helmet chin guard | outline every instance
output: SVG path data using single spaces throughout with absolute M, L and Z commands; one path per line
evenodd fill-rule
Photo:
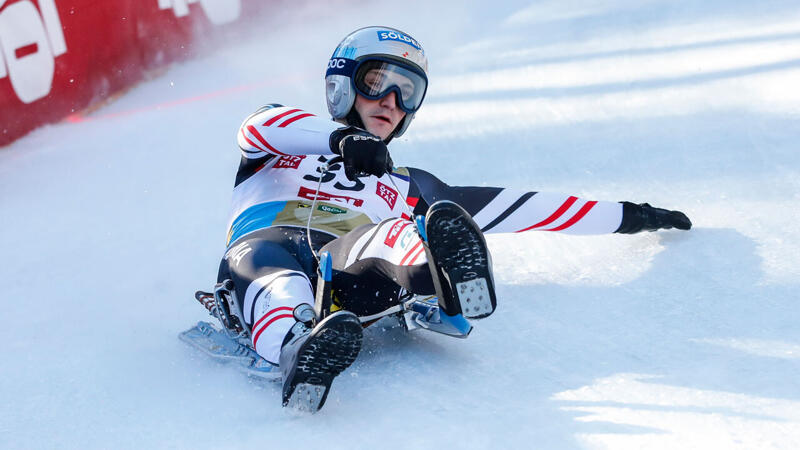
M 355 126 L 363 126 L 363 124 L 350 123 L 353 117 L 351 113 L 358 93 L 354 80 L 356 70 L 360 63 L 375 59 L 384 60 L 410 70 L 421 75 L 425 82 L 424 90 L 427 86 L 427 59 L 420 44 L 408 34 L 390 27 L 373 26 L 356 30 L 345 37 L 338 45 L 329 61 L 325 79 L 326 101 L 329 112 L 334 119 L 339 120 L 343 119 L 349 124 Z M 395 129 L 385 141 L 390 141 L 393 137 L 402 136 L 415 116 L 416 108 L 413 112 L 408 112 Z M 420 98 L 417 107 L 423 102 Z

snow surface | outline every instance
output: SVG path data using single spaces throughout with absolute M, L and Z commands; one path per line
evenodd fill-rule
M 174 67 L 84 118 L 43 128 L 0 151 L 0 276 L 3 283 L 0 361 L 0 449 L 58 448 L 368 448 L 800 448 L 800 87 L 800 12 L 796 1 L 572 0 L 425 3 L 417 0 L 403 3 L 381 1 L 354 7 L 341 2 L 280 12 L 250 41 Z M 357 363 L 336 380 L 325 409 L 313 417 L 295 417 L 279 406 L 279 385 L 255 381 L 203 357 L 179 341 L 175 335 L 207 316 L 191 295 L 212 285 L 223 248 L 229 196 L 239 157 L 233 136 L 242 119 L 263 103 L 278 102 L 325 114 L 322 73 L 333 47 L 350 29 L 375 23 L 398 26 L 423 42 L 431 61 L 431 84 L 426 104 L 405 136 L 390 146 L 396 163 L 429 169 L 451 184 L 492 185 L 569 193 L 595 199 L 640 201 L 685 211 L 695 224 L 693 231 L 578 237 L 544 233 L 490 236 L 501 306 L 464 341 L 422 332 L 408 335 L 383 323 L 367 330 L 364 350 Z

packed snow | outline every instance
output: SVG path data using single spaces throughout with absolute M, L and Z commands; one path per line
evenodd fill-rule
M 96 111 L 36 131 L 0 151 L 0 277 L 3 281 L 0 368 L 0 449 L 104 448 L 368 448 L 663 448 L 800 448 L 800 420 L 800 13 L 795 0 L 750 2 L 667 0 L 415 2 L 343 2 L 281 11 L 244 42 L 174 66 Z M 601 200 L 629 200 L 684 211 L 694 222 L 692 231 L 577 237 L 544 232 L 489 236 L 500 297 L 498 310 L 463 341 L 420 331 L 407 334 L 387 320 L 367 329 L 360 359 L 335 381 L 325 408 L 314 416 L 297 416 L 280 407 L 280 384 L 255 380 L 211 361 L 177 339 L 177 333 L 208 317 L 192 293 L 212 286 L 224 245 L 229 198 L 239 158 L 234 136 L 242 119 L 262 104 L 277 102 L 325 115 L 322 78 L 326 62 L 339 39 L 357 27 L 373 24 L 394 25 L 422 42 L 430 60 L 430 86 L 425 103 L 406 135 L 389 145 L 395 163 L 428 169 L 449 183 L 560 192 Z

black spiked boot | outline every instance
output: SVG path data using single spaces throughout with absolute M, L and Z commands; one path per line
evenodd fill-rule
M 346 311 L 339 311 L 330 315 L 312 328 L 308 328 L 309 322 L 298 321 L 288 333 L 281 350 L 279 363 L 283 379 L 283 405 L 302 411 L 317 412 L 324 404 L 331 386 L 333 379 L 353 363 L 358 355 L 362 344 L 362 326 L 356 315 Z
M 426 250 L 436 292 L 441 308 L 450 316 L 461 314 L 465 317 L 478 319 L 486 317 L 493 313 L 496 307 L 496 299 L 491 260 L 484 237 L 480 229 L 467 212 L 454 202 L 443 200 L 434 203 L 428 210 L 425 220 L 425 229 L 428 242 Z

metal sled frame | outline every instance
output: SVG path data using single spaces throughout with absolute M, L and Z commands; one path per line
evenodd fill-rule
M 231 338 L 231 331 L 208 322 L 200 321 L 193 327 L 179 334 L 179 339 L 200 351 L 216 361 L 225 364 L 231 364 L 245 374 L 262 379 L 275 381 L 280 379 L 280 371 L 277 366 L 271 364 L 259 356 L 253 349 L 246 338 Z
M 442 311 L 435 296 L 424 297 L 405 292 L 399 299 L 399 303 L 377 314 L 359 317 L 360 321 L 365 327 L 385 317 L 394 316 L 406 331 L 422 329 L 458 338 L 467 338 L 473 328 L 468 320 L 461 315 L 449 316 Z M 213 293 L 199 291 L 195 294 L 196 298 L 220 324 L 220 331 L 225 333 L 229 339 L 249 347 L 251 333 L 244 321 L 244 317 L 231 280 L 225 280 L 215 285 Z M 330 286 L 331 274 L 328 254 L 322 253 L 323 264 L 317 288 L 315 310 L 317 319 L 323 318 L 329 314 L 331 302 Z
M 222 282 L 216 285 L 213 293 L 197 291 L 196 298 L 218 322 L 217 326 L 207 322 L 200 321 L 193 327 L 179 334 L 181 340 L 199 350 L 220 363 L 231 364 L 247 375 L 267 380 L 278 381 L 281 376 L 279 368 L 260 357 L 250 345 L 250 332 L 246 328 L 234 329 L 227 324 L 244 324 L 243 315 L 238 307 L 230 308 L 231 305 L 238 305 L 231 283 Z M 380 313 L 360 318 L 361 323 L 366 326 L 384 317 L 394 316 L 406 332 L 418 329 L 422 329 L 458 338 L 466 338 L 472 330 L 471 324 L 462 315 L 448 316 L 442 311 L 435 296 L 422 297 L 407 293 L 400 297 L 400 303 Z M 311 310 L 310 306 L 304 304 L 307 310 Z
M 249 340 L 250 336 L 250 331 L 245 323 L 243 313 L 235 293 L 232 280 L 227 279 L 222 282 L 215 284 L 213 292 L 197 291 L 195 295 L 196 300 L 202 304 L 207 310 L 211 316 L 217 319 L 225 333 L 232 339 L 242 339 Z
M 422 329 L 459 338 L 467 338 L 473 327 L 468 320 L 461 315 L 449 316 L 442 311 L 435 296 L 422 297 L 409 293 L 403 293 L 399 298 L 399 303 L 377 314 L 358 318 L 365 327 L 384 317 L 395 316 L 406 331 Z M 220 330 L 226 334 L 229 338 L 249 347 L 251 332 L 246 325 L 241 305 L 237 299 L 232 280 L 228 279 L 216 284 L 212 293 L 197 291 L 195 297 L 221 325 Z M 326 251 L 320 255 L 319 275 L 315 297 L 314 314 L 317 323 L 329 315 L 332 302 L 332 270 L 331 257 Z

